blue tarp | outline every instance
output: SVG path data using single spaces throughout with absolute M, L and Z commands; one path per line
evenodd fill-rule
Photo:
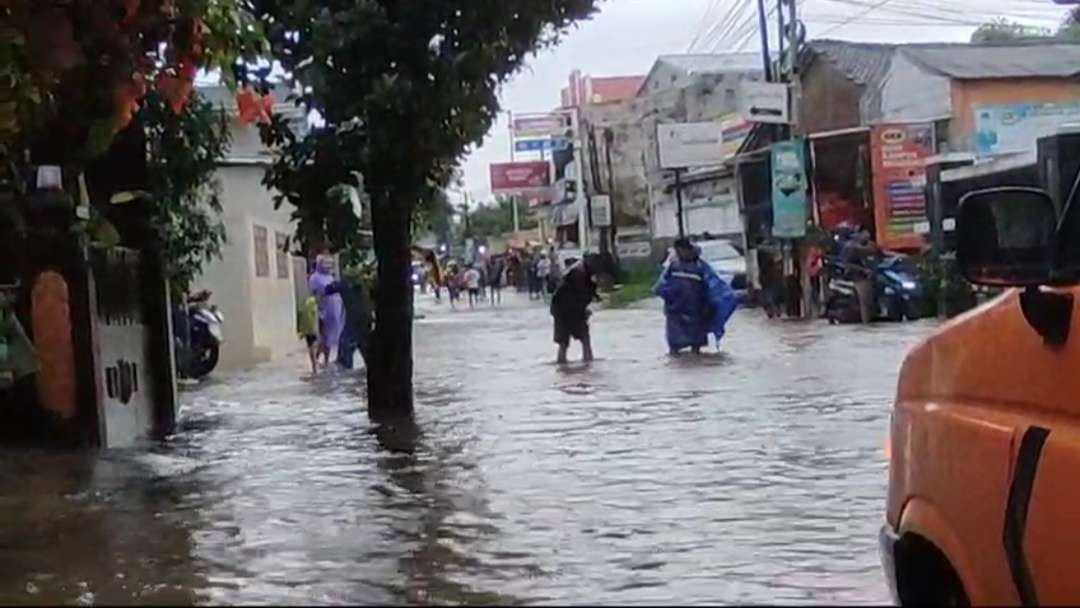
M 718 342 L 724 336 L 726 324 L 737 307 L 738 297 L 726 282 L 721 279 L 709 264 L 699 259 L 689 262 L 676 259 L 668 264 L 654 288 L 654 293 L 663 299 L 667 325 L 666 333 L 669 346 L 674 350 L 691 347 L 700 347 L 708 344 L 707 334 L 712 333 Z

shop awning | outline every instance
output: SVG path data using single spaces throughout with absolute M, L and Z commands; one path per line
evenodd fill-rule
M 812 133 L 807 136 L 811 141 L 861 134 L 868 134 L 870 130 L 870 127 L 861 126 L 855 127 L 820 132 Z

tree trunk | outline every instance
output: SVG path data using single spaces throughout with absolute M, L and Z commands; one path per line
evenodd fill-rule
M 373 202 L 372 213 L 374 249 L 378 262 L 377 285 L 375 297 L 376 316 L 370 353 L 366 361 L 368 385 L 368 406 L 369 418 L 376 422 L 388 422 L 409 418 L 413 415 L 412 370 L 412 316 L 409 278 L 411 257 L 410 251 L 412 198 L 405 196 L 388 197 Z

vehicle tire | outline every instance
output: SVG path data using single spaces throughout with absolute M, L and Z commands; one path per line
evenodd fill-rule
M 945 555 L 933 544 L 920 537 L 908 537 L 902 538 L 897 557 L 898 592 L 901 606 L 931 606 L 964 607 L 970 606 L 970 602 L 960 578 Z
M 219 345 L 210 340 L 204 339 L 199 339 L 192 344 L 192 352 L 187 376 L 193 379 L 200 379 L 211 373 L 216 367 L 219 357 Z

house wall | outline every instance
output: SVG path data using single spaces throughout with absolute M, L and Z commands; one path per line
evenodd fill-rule
M 935 119 L 950 115 L 952 106 L 950 78 L 925 71 L 906 58 L 902 53 L 898 53 L 893 59 L 890 70 L 883 82 L 881 100 L 881 115 L 868 115 L 867 119 L 900 122 L 927 119 Z
M 799 133 L 804 134 L 848 128 L 860 125 L 860 103 L 862 87 L 849 79 L 827 59 L 819 56 L 803 73 L 801 80 L 801 98 L 798 109 L 799 118 L 797 128 Z
M 273 359 L 298 348 L 296 333 L 296 299 L 294 291 L 292 257 L 276 255 L 275 233 L 292 234 L 287 210 L 273 210 L 272 193 L 260 184 L 265 168 L 261 165 L 234 165 L 223 165 L 217 173 L 223 189 L 224 212 L 222 219 L 226 228 L 228 242 L 223 249 L 221 259 L 212 260 L 196 282 L 195 289 L 210 289 L 213 293 L 212 302 L 223 311 L 225 340 L 222 348 L 219 366 L 224 369 L 248 366 Z M 255 225 L 266 228 L 269 277 L 256 277 Z M 279 276 L 278 269 L 280 261 L 284 262 L 283 276 Z
M 982 105 L 999 105 L 1021 103 L 1075 103 L 1080 97 L 1080 81 L 1057 78 L 1027 78 L 1016 79 L 953 80 L 951 90 L 952 118 L 949 128 L 949 139 L 950 149 L 954 151 L 970 151 L 975 149 L 974 140 L 974 107 Z

